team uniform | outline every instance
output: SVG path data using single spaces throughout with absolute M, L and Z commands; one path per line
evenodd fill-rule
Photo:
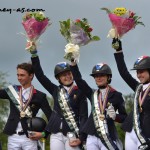
M 69 140 L 67 136 L 67 132 L 71 132 L 75 133 L 74 128 L 70 128 L 69 124 L 71 124 L 70 120 L 69 118 L 66 122 L 65 113 L 67 114 L 66 110 L 61 100 L 61 96 L 60 94 L 62 91 L 62 96 L 64 92 L 67 98 L 67 101 L 62 101 L 67 104 L 69 111 L 73 115 L 72 119 L 73 119 L 76 126 L 77 131 L 79 128 L 79 133 L 80 134 L 76 135 L 81 141 L 85 141 L 86 139 L 86 135 L 81 133 L 80 131 L 87 119 L 88 115 L 87 101 L 86 98 L 76 85 L 72 84 L 71 86 L 64 86 L 60 84 L 59 86 L 56 85 L 49 80 L 44 74 L 40 65 L 40 62 L 38 57 L 39 56 L 31 58 L 32 62 L 34 68 L 35 74 L 38 80 L 42 85 L 52 96 L 54 100 L 54 106 L 53 111 L 47 126 L 45 130 L 46 132 L 51 133 L 50 142 L 50 149 L 53 150 L 77 150 L 81 148 L 77 147 L 71 147 L 69 144 Z M 62 111 L 62 107 L 64 108 Z
M 150 120 L 150 93 L 149 91 L 150 83 L 142 84 L 141 84 L 135 79 L 134 79 L 128 71 L 125 63 L 124 58 L 123 52 L 119 52 L 114 54 L 119 72 L 121 76 L 124 80 L 129 86 L 134 91 L 136 91 L 137 99 L 135 95 L 134 103 L 134 110 L 128 116 L 122 126 L 123 130 L 126 131 L 125 145 L 125 149 L 128 150 L 134 150 L 138 149 L 139 146 L 147 142 L 147 141 L 150 137 L 150 132 L 149 128 Z M 134 70 L 146 69 L 148 70 L 149 66 L 148 64 L 148 68 L 144 68 L 145 63 L 148 59 L 150 65 L 150 58 L 146 59 L 141 57 L 135 63 L 133 71 Z M 141 98 L 143 103 L 142 103 L 140 107 L 139 102 L 139 97 L 144 97 L 144 99 Z M 139 119 L 136 123 L 136 118 L 140 118 Z M 144 148 L 150 149 L 150 148 L 146 147 Z M 140 67 L 143 65 L 143 68 Z M 137 108 L 136 109 L 136 104 L 137 106 Z M 141 86 L 141 90 L 140 88 Z M 137 104 L 136 103 L 135 102 L 137 102 Z
M 78 86 L 85 94 L 92 104 L 92 111 L 87 121 L 82 130 L 82 132 L 86 133 L 88 135 L 86 144 L 87 148 L 87 150 L 96 150 L 117 149 L 115 150 L 120 149 L 117 145 L 119 141 L 114 123 L 114 121 L 122 123 L 127 115 L 126 112 L 124 104 L 124 101 L 120 92 L 118 92 L 114 89 L 108 85 L 107 87 L 103 88 L 99 88 L 98 90 L 94 90 L 83 80 L 78 68 L 77 64 L 76 66 L 71 66 L 72 71 L 75 81 Z M 100 111 L 100 106 L 94 109 L 95 105 L 94 96 L 95 98 L 95 91 L 97 91 L 97 93 L 96 97 L 102 96 L 101 97 L 102 104 L 106 103 L 104 108 L 104 112 L 105 120 L 104 118 L 100 118 L 101 121 L 97 122 L 95 120 L 95 113 L 92 112 L 96 110 L 95 109 L 99 109 L 97 110 Z M 107 117 L 106 113 L 106 109 L 107 109 L 109 104 L 112 104 L 113 107 L 116 112 L 118 109 L 118 113 L 116 116 L 115 120 L 111 119 L 112 118 Z M 100 130 L 98 125 L 95 125 L 99 123 L 99 125 L 101 124 L 103 125 L 101 122 L 106 121 L 107 126 L 108 130 L 104 136 L 103 136 L 102 135 L 102 131 L 100 134 L 98 130 Z M 101 70 L 97 70 L 97 73 L 102 73 Z M 108 140 L 103 137 L 105 136 L 108 136 Z M 110 143 L 109 142 L 110 140 L 111 144 L 107 145 L 106 142 Z M 109 91 L 106 95 L 106 92 L 109 87 Z M 98 106 L 99 104 L 99 99 L 98 97 Z M 104 69 L 103 74 L 104 72 L 107 74 Z M 105 125 L 104 123 L 104 127 L 105 129 Z
M 9 95 L 10 93 L 10 92 L 7 87 L 6 89 L 1 89 L 0 92 L 0 99 L 8 99 L 10 103 L 10 113 L 6 124 L 3 132 L 8 135 L 8 149 L 11 150 L 21 150 L 19 149 L 25 150 L 29 150 L 34 149 L 32 150 L 37 150 L 37 141 L 30 140 L 28 137 L 28 130 L 27 119 L 28 118 L 24 117 L 21 118 L 19 110 L 17 108 L 13 102 L 13 97 Z M 40 109 L 42 109 L 47 118 L 48 119 L 49 119 L 52 111 L 46 98 L 46 94 L 35 89 L 34 88 L 33 93 L 30 103 L 28 105 L 30 108 L 31 113 L 32 111 L 32 117 L 35 117 L 39 110 Z M 30 92 L 30 87 L 26 89 L 24 89 L 20 86 L 19 86 L 13 85 L 15 86 L 11 86 L 18 94 L 21 88 L 23 92 L 22 94 L 23 100 L 23 106 L 26 102 L 26 100 L 28 100 Z

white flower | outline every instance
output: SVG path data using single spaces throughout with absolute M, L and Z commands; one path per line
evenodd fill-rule
M 78 52 L 79 50 L 79 46 L 71 43 L 70 43 L 66 45 L 65 48 L 65 52 L 68 53 Z
M 39 15 L 41 15 L 45 18 L 46 18 L 45 14 L 41 11 L 40 10 Z
M 111 28 L 107 36 L 109 38 L 115 38 L 116 36 L 116 30 L 113 28 Z
M 79 62 L 80 53 L 79 49 L 81 48 L 79 46 L 71 43 L 70 43 L 66 45 L 65 48 L 65 54 L 64 58 L 69 60 L 73 59 L 77 62 Z

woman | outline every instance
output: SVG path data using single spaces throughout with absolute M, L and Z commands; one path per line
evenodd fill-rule
M 45 76 L 41 67 L 39 58 L 36 50 L 35 50 L 31 52 L 32 54 L 32 58 L 31 58 L 33 66 L 35 73 L 35 75 L 44 88 L 51 94 L 54 100 L 54 106 L 52 114 L 50 118 L 47 126 L 44 132 L 41 133 L 35 132 L 33 136 L 30 136 L 31 139 L 38 139 L 42 137 L 47 137 L 47 135 L 51 133 L 50 142 L 50 149 L 53 150 L 79 150 L 81 145 L 86 139 L 86 135 L 81 133 L 81 129 L 88 117 L 88 113 L 87 102 L 85 95 L 78 88 L 74 83 L 72 72 L 71 72 L 69 64 L 65 62 L 58 63 L 55 67 L 54 72 L 55 77 L 58 81 L 60 85 L 58 86 L 51 82 L 52 81 Z
M 97 90 L 94 90 L 83 80 L 78 68 L 77 64 L 75 62 L 71 62 L 72 66 L 71 68 L 75 81 L 77 85 L 87 97 L 90 101 L 92 104 L 92 112 L 88 120 L 84 126 L 82 132 L 86 133 L 88 135 L 86 144 L 87 150 L 107 150 L 105 149 L 113 150 L 117 150 L 121 149 L 120 145 L 118 143 L 119 141 L 114 123 L 115 121 L 119 122 L 123 122 L 126 116 L 126 113 L 124 105 L 124 101 L 122 97 L 121 93 L 118 92 L 110 86 L 112 76 L 112 72 L 110 68 L 107 64 L 101 63 L 94 66 L 92 72 L 91 76 L 94 77 L 95 83 L 97 84 L 98 88 Z M 116 112 L 118 109 L 118 115 Z
M 145 150 L 145 149 L 149 150 L 150 148 L 150 143 L 148 139 L 150 138 L 150 132 L 149 128 L 150 120 L 150 93 L 150 57 L 148 56 L 142 56 L 138 58 L 134 64 L 133 69 L 131 70 L 136 70 L 137 76 L 140 82 L 133 78 L 127 69 L 124 59 L 124 57 L 122 49 L 122 45 L 121 41 L 117 39 L 113 39 L 112 46 L 114 46 L 116 42 L 119 44 L 118 47 L 113 47 L 116 49 L 116 53 L 114 54 L 119 72 L 121 76 L 124 80 L 135 93 L 134 106 L 134 111 L 130 113 L 128 117 L 126 119 L 122 127 L 126 132 L 125 143 L 125 149 L 128 150 L 138 150 L 138 148 Z

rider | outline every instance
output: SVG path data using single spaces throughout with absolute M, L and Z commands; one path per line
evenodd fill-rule
M 122 127 L 126 133 L 125 142 L 125 149 L 130 150 L 138 150 L 138 146 L 140 149 L 140 147 L 146 149 L 150 149 L 150 144 L 148 148 L 148 142 L 147 142 L 150 137 L 150 132 L 149 128 L 150 120 L 150 93 L 150 57 L 148 56 L 142 56 L 138 58 L 135 62 L 132 70 L 136 70 L 137 78 L 138 78 L 140 82 L 133 78 L 127 69 L 126 64 L 124 60 L 124 57 L 122 49 L 122 42 L 118 39 L 113 39 L 112 45 L 113 47 L 116 51 L 114 55 L 120 75 L 133 91 L 135 91 L 134 107 L 133 112 L 131 112 L 124 122 Z M 116 42 L 119 43 L 117 47 L 114 46 Z
M 87 81 L 83 80 L 78 68 L 76 62 L 72 61 L 72 67 L 71 67 L 74 78 L 77 85 L 83 92 L 85 94 L 92 104 L 92 112 L 88 120 L 84 126 L 82 132 L 86 133 L 88 135 L 86 144 L 87 148 L 87 150 L 104 150 L 108 149 L 111 150 L 115 150 L 122 149 L 118 146 L 119 144 L 117 143 L 120 143 L 118 139 L 117 133 L 114 122 L 118 122 L 122 123 L 124 120 L 126 116 L 125 106 L 124 105 L 124 101 L 121 93 L 117 91 L 113 88 L 110 85 L 112 77 L 112 72 L 110 68 L 107 64 L 103 63 L 99 63 L 93 67 L 92 74 L 90 75 L 94 78 L 96 85 L 97 83 L 98 88 L 97 90 L 93 90 L 86 82 Z M 115 112 L 118 110 L 118 113 Z

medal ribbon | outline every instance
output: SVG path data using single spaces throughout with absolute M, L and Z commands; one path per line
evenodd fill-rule
M 19 94 L 19 98 L 22 111 L 25 112 L 26 109 L 31 101 L 33 95 L 34 87 L 32 84 L 30 91 L 29 98 L 28 98 L 26 103 L 24 105 L 22 98 L 22 88 L 20 88 Z
M 144 102 L 145 98 L 147 95 L 150 89 L 150 85 L 149 85 L 144 93 L 143 97 L 142 94 L 142 90 L 141 90 L 139 98 L 139 104 L 141 110 L 143 108 L 141 107 Z
M 104 113 L 106 107 L 108 94 L 110 90 L 110 88 L 111 87 L 107 86 L 106 90 L 103 101 L 102 99 L 102 95 L 101 91 L 98 97 L 99 102 L 99 106 L 101 114 L 105 114 Z
M 67 92 L 69 96 L 73 90 L 75 86 L 76 85 L 72 85 L 68 91 L 69 92 Z

